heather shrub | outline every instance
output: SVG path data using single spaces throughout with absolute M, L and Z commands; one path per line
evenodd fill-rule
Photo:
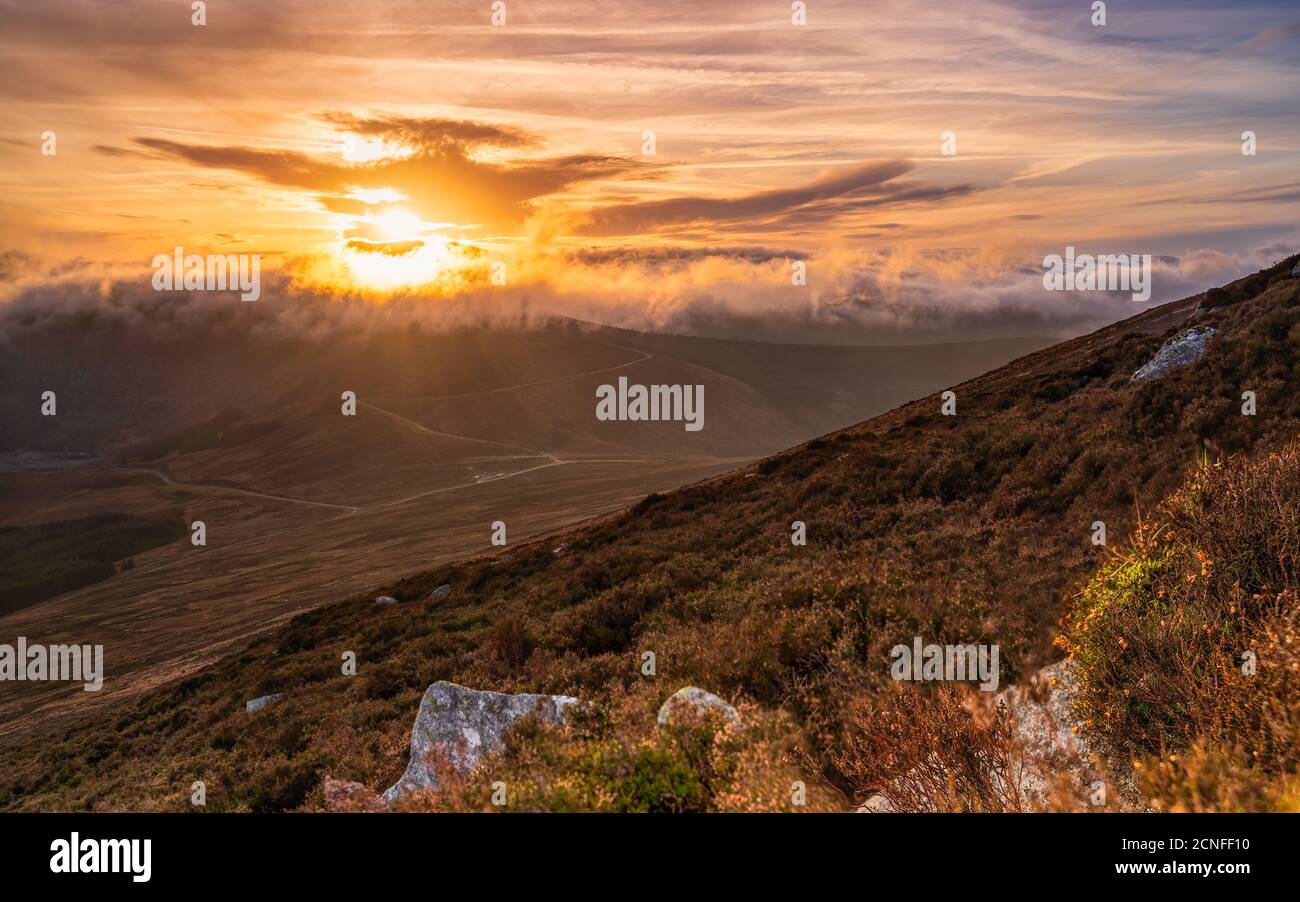
M 1060 644 L 1080 666 L 1080 705 L 1088 726 L 1122 756 L 1135 758 L 1148 790 L 1162 806 L 1199 811 L 1201 806 L 1246 807 L 1265 798 L 1294 799 L 1293 780 L 1300 758 L 1300 612 L 1296 605 L 1297 565 L 1300 560 L 1300 453 L 1294 447 L 1255 461 L 1236 457 L 1201 466 L 1157 514 L 1158 523 L 1141 526 L 1128 548 L 1100 570 L 1082 592 Z
M 882 793 L 895 810 L 915 812 L 936 811 L 1019 811 L 1028 806 L 1020 791 L 1023 756 L 1017 747 L 1011 714 L 1005 705 L 997 707 L 973 694 L 946 685 L 931 693 L 909 686 L 898 686 L 891 696 L 879 701 L 859 700 L 851 714 L 854 729 L 846 750 L 834 760 L 860 798 Z
M 1199 739 L 1184 752 L 1152 757 L 1137 763 L 1137 782 L 1149 806 L 1157 811 L 1187 813 L 1244 812 L 1300 812 L 1300 780 L 1293 773 L 1274 777 L 1252 765 L 1249 756 L 1240 746 L 1220 747 Z

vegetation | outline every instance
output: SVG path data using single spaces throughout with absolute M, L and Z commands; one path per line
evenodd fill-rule
M 1300 752 L 1300 452 L 1294 446 L 1254 462 L 1235 457 L 1202 466 L 1162 508 L 1160 526 L 1140 529 L 1131 547 L 1098 573 L 1083 591 L 1062 644 L 1080 666 L 1081 705 L 1091 727 L 1106 737 L 1116 752 L 1136 759 L 1147 793 L 1160 808 L 1185 809 L 1300 809 L 1296 780 Z
M 875 705 L 860 699 L 852 716 L 853 732 L 847 748 L 834 761 L 859 794 L 866 797 L 873 790 L 888 786 L 890 806 L 901 812 L 1002 812 L 1027 810 L 1029 803 L 1019 790 L 1023 757 L 1017 745 L 1010 710 L 970 691 L 946 685 L 932 694 L 905 686 Z
M 794 812 L 840 810 L 844 801 L 824 786 L 807 787 L 789 752 L 794 728 L 781 716 L 746 705 L 740 720 L 728 723 L 707 714 L 680 720 L 665 728 L 656 726 L 657 693 L 642 686 L 572 716 L 564 726 L 556 727 L 531 719 L 509 730 L 504 750 L 470 774 L 459 774 L 442 761 L 437 790 L 409 795 L 399 806 L 403 811 L 499 811 L 493 800 L 494 787 L 505 785 L 505 807 L 515 811 L 658 813 L 765 811 L 783 807 Z
M 205 421 L 173 434 L 157 439 L 139 443 L 124 452 L 123 456 L 127 461 L 144 462 L 154 461 L 172 454 L 233 447 L 253 440 L 279 428 L 279 423 L 243 420 L 243 412 L 231 409 L 222 411 Z
M 86 517 L 22 527 L 0 527 L 0 614 L 30 606 L 63 593 L 107 579 L 120 569 L 129 569 L 134 566 L 131 556 L 180 538 L 187 532 L 179 515 L 142 516 L 123 514 L 97 514 Z
M 1137 516 L 1176 490 L 1208 458 L 1283 448 L 1300 420 L 1300 283 L 1287 276 L 1294 259 L 1226 287 L 1199 320 L 1218 330 L 1204 359 L 1155 381 L 1135 383 L 1129 377 L 1168 338 L 1184 330 L 1198 298 L 1167 305 L 957 386 L 958 416 L 942 416 L 936 395 L 722 477 L 647 499 L 621 514 L 511 549 L 511 559 L 475 559 L 421 573 L 367 595 L 326 604 L 251 642 L 241 654 L 53 734 L 40 753 L 0 749 L 0 806 L 16 809 L 187 809 L 192 780 L 207 782 L 207 810 L 320 809 L 326 775 L 383 789 L 402 774 L 413 717 L 426 686 L 441 678 L 479 689 L 570 694 L 594 702 L 593 720 L 559 730 L 528 726 L 487 771 L 449 782 L 425 806 L 482 808 L 493 773 L 510 773 L 517 807 L 628 810 L 789 809 L 792 778 L 807 782 L 810 807 L 855 802 L 923 757 L 925 748 L 872 725 L 880 713 L 917 707 L 889 678 L 888 648 L 918 635 L 937 643 L 998 643 L 1005 686 L 1049 661 L 1065 605 L 1102 565 L 1081 617 L 1100 607 L 1087 632 L 1109 642 L 1149 589 L 1170 586 L 1186 565 L 1187 520 L 1124 571 L 1090 542 L 1092 522 L 1102 519 L 1111 535 L 1139 534 Z M 1121 678 L 1145 693 L 1120 707 L 1137 749 L 1153 752 L 1212 735 L 1212 711 L 1181 712 L 1153 693 L 1183 691 L 1138 672 L 1175 659 L 1145 614 L 1139 630 L 1122 636 L 1143 652 L 1116 656 L 1124 670 L 1089 682 L 1089 705 L 1118 707 Z M 1014 807 L 981 772 L 999 766 L 997 721 L 962 722 L 959 699 L 931 692 L 930 733 L 978 754 L 957 788 L 984 808 Z M 677 689 L 693 683 L 753 712 L 752 741 L 714 730 L 698 740 L 654 729 L 654 706 Z M 1212 637 L 1260 643 L 1283 626 L 1280 603 L 1230 594 L 1241 603 L 1225 616 L 1207 595 Z M 1202 544 L 1216 573 L 1242 580 L 1242 592 L 1281 593 L 1269 543 L 1255 557 Z M 1261 727 L 1246 749 L 1254 767 L 1288 768 L 1276 735 Z M 286 693 L 272 709 L 249 716 L 243 702 L 270 692 Z M 1106 656 L 1078 637 L 1080 657 L 1099 675 Z M 1239 415 L 1240 394 L 1247 387 L 1259 396 L 1258 416 Z M 657 654 L 657 677 L 640 674 L 641 652 Z M 807 523 L 808 545 L 791 545 L 792 521 Z M 358 656 L 355 678 L 339 670 L 345 650 Z M 1239 544 L 1270 537 L 1238 526 Z M 1187 650 L 1187 661 L 1215 661 L 1212 652 Z M 380 591 L 401 603 L 373 605 Z M 450 595 L 428 598 L 444 582 Z

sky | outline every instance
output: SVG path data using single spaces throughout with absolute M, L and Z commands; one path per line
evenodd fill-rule
M 785 340 L 881 343 L 1076 333 L 1140 311 L 1127 294 L 1048 292 L 1042 286 L 1042 256 L 1066 251 L 1153 255 L 1154 304 L 1250 273 L 1300 248 L 1300 3 L 1107 2 L 1102 25 L 1091 2 L 805 2 L 803 25 L 789 2 L 457 2 L 209 0 L 202 26 L 184 0 L 0 0 L 0 306 L 29 312 L 138 290 L 156 254 L 260 254 L 274 288 L 271 303 L 291 297 L 397 300 L 429 311 L 531 307 L 630 327 Z M 1243 154 L 1243 132 L 1254 133 L 1255 153 Z M 803 263 L 806 284 L 792 284 L 794 263 Z

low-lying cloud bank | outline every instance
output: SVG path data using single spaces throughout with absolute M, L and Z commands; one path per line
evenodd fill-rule
M 1029 335 L 1064 338 L 1146 310 L 1124 291 L 1052 291 L 1044 289 L 1041 259 L 966 250 L 803 253 L 785 248 L 733 247 L 708 249 L 607 247 L 536 253 L 520 250 L 497 259 L 473 253 L 431 286 L 379 295 L 334 288 L 319 278 L 320 261 L 302 258 L 263 261 L 261 300 L 246 304 L 232 291 L 154 291 L 149 267 L 75 260 L 51 267 L 16 251 L 0 253 L 0 341 L 10 345 L 32 330 L 110 328 L 177 332 L 240 330 L 321 338 L 376 328 L 535 325 L 558 316 L 640 330 L 774 341 L 882 344 L 953 341 Z M 1284 239 L 1239 256 L 1205 248 L 1152 258 L 1152 305 L 1187 296 L 1250 273 L 1295 251 L 1297 244 Z M 492 284 L 492 265 L 503 263 L 507 284 Z M 802 265 L 807 283 L 793 284 Z

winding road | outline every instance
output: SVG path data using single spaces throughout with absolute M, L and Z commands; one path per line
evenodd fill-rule
M 377 512 L 426 497 L 511 478 L 551 467 L 585 463 L 627 463 L 644 462 L 650 458 L 593 458 L 565 459 L 552 452 L 521 445 L 438 431 L 369 401 L 362 401 L 359 405 L 393 419 L 417 431 L 434 437 L 464 441 L 525 452 L 525 454 L 491 458 L 497 460 L 537 458 L 548 462 L 515 471 L 476 479 L 470 482 L 424 491 L 399 499 L 378 504 L 366 508 L 324 502 L 209 483 L 194 483 L 178 481 L 163 469 L 134 465 L 121 465 L 114 469 L 147 473 L 156 477 L 166 484 L 195 491 L 222 492 L 269 500 L 342 511 L 344 517 Z M 637 359 L 602 368 L 474 392 L 454 394 L 379 399 L 387 401 L 434 400 L 486 396 L 592 375 L 619 370 L 652 359 L 653 355 L 638 350 L 611 345 L 619 350 L 642 355 Z

